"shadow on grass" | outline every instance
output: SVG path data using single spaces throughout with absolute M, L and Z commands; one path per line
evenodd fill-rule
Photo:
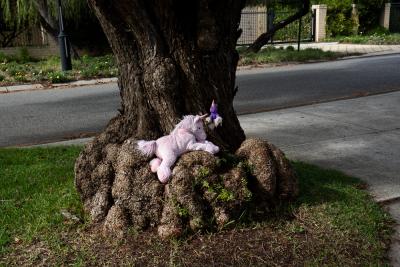
M 302 162 L 291 162 L 295 168 L 299 178 L 300 195 L 296 202 L 297 205 L 304 204 L 312 205 L 330 202 L 344 201 L 353 199 L 355 190 L 362 188 L 366 188 L 366 184 L 357 178 L 346 175 L 339 171 L 319 168 L 319 167 Z
M 126 239 L 108 239 L 100 236 L 95 227 L 82 228 L 78 231 L 67 223 L 60 213 L 61 208 L 79 215 L 83 208 L 73 184 L 73 164 L 81 149 L 77 147 L 60 147 L 42 149 L 0 149 L 0 196 L 4 201 L 0 203 L 0 215 L 0 267 L 3 259 L 7 266 L 22 265 L 37 265 L 44 261 L 48 266 L 69 265 L 85 265 L 98 266 L 117 265 L 158 266 L 162 265 L 179 266 L 202 266 L 206 263 L 211 263 L 215 266 L 357 266 L 383 266 L 385 262 L 384 255 L 390 230 L 387 225 L 388 217 L 363 189 L 365 185 L 360 180 L 333 170 L 327 170 L 301 162 L 291 162 L 299 175 L 300 196 L 293 202 L 283 204 L 259 221 L 244 221 L 232 229 L 204 234 L 196 233 L 182 240 L 162 241 L 155 231 L 136 233 L 133 229 Z

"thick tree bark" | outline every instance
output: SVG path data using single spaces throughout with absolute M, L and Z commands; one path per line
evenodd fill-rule
M 89 1 L 98 18 L 108 38 L 118 63 L 120 73 L 119 84 L 122 101 L 120 115 L 112 122 L 120 124 L 115 141 L 121 142 L 131 136 L 150 139 L 168 133 L 182 116 L 188 114 L 207 113 L 212 99 L 219 103 L 219 110 L 224 119 L 224 126 L 218 130 L 218 135 L 224 137 L 225 147 L 233 149 L 237 148 L 244 139 L 244 134 L 239 124 L 232 105 L 235 92 L 235 74 L 238 58 L 235 47 L 238 36 L 238 28 L 243 1 L 120 1 L 116 2 L 102 1 Z
M 175 165 L 170 183 L 164 186 L 158 182 L 156 175 L 151 173 L 147 163 L 151 160 L 135 149 L 137 139 L 155 139 L 170 132 L 184 114 L 208 113 L 212 99 L 219 104 L 219 113 L 224 119 L 222 127 L 208 134 L 208 138 L 225 150 L 235 152 L 246 138 L 233 108 L 233 99 L 236 93 L 235 76 L 238 59 L 236 42 L 240 34 L 238 28 L 244 1 L 230 0 L 199 0 L 195 1 L 175 0 L 122 0 L 118 1 L 88 0 L 102 26 L 117 60 L 120 74 L 118 82 L 121 98 L 121 105 L 118 115 L 110 121 L 106 129 L 85 147 L 75 165 L 75 182 L 85 207 L 94 222 L 102 222 L 105 231 L 123 229 L 130 225 L 141 229 L 151 226 L 158 226 L 159 234 L 165 237 L 181 234 L 185 223 L 193 230 L 203 228 L 207 220 L 222 226 L 245 209 L 247 190 L 246 165 L 231 165 L 232 169 L 219 166 L 217 158 L 206 152 L 192 152 L 181 157 Z M 265 143 L 255 141 L 237 151 L 237 158 L 257 164 L 257 178 L 251 184 L 255 187 L 254 194 L 263 203 L 273 199 L 287 199 L 296 194 L 297 190 L 295 175 L 281 152 Z M 202 183 L 214 186 L 226 201 L 222 203 L 219 195 L 206 190 Z M 188 219 L 179 218 L 180 209 L 187 211 Z M 264 161 L 267 167 L 263 169 Z
M 298 12 L 297 12 L 291 16 L 284 20 L 282 20 L 272 26 L 272 28 L 266 32 L 262 34 L 248 47 L 247 51 L 253 52 L 255 53 L 259 51 L 263 46 L 267 44 L 277 31 L 285 27 L 291 23 L 292 23 L 306 15 L 309 11 L 310 7 L 310 0 L 304 0 L 302 5 Z

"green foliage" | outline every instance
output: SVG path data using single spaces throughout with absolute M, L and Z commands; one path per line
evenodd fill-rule
M 218 194 L 217 199 L 222 201 L 225 202 L 231 201 L 234 200 L 234 196 L 233 192 L 229 191 L 225 188 L 221 188 Z
M 98 57 L 90 57 L 86 55 L 82 57 L 81 61 L 75 61 L 75 63 L 79 65 L 80 72 L 80 76 L 83 78 L 108 77 L 113 77 L 117 75 L 116 65 L 115 62 L 114 57 L 110 55 Z
M 295 48 L 292 46 L 290 45 L 286 47 L 286 50 L 289 51 L 295 51 Z
M 325 4 L 328 6 L 327 21 L 327 26 L 328 36 L 349 35 L 353 33 L 353 28 L 356 22 L 351 19 L 352 3 L 356 2 L 359 16 L 359 22 L 360 26 L 359 31 L 364 33 L 369 31 L 378 26 L 379 22 L 380 11 L 384 3 L 384 0 L 360 0 L 356 1 L 352 0 L 315 0 L 311 2 L 314 4 Z
M 2 17 L 1 19 L 5 22 L 6 26 L 15 27 L 19 28 L 20 27 L 26 26 L 27 23 L 33 23 L 31 24 L 37 23 L 38 19 L 37 13 L 35 10 L 34 4 L 32 0 L 0 0 L 0 8 Z
M 35 61 L 30 55 L 28 49 L 25 47 L 21 47 L 19 48 L 18 48 L 16 57 L 15 58 L 18 63 L 22 63 L 22 64 Z
M 51 72 L 47 73 L 47 80 L 53 83 L 61 83 L 70 81 L 71 79 L 68 74 L 67 72 L 57 71 L 53 72 Z
M 189 212 L 187 208 L 183 207 L 180 205 L 179 205 L 175 208 L 177 208 L 177 212 L 179 217 L 183 218 L 187 218 L 189 216 Z
M 202 166 L 200 168 L 199 166 L 198 173 L 198 174 L 196 178 L 201 179 L 201 180 L 209 176 L 210 172 L 209 168 Z
M 40 14 L 35 3 L 42 3 L 49 8 L 47 11 L 53 18 L 56 22 L 57 14 L 57 0 L 0 0 L 0 5 L 2 12 L 3 20 L 10 25 L 15 25 L 22 26 L 28 23 L 32 25 L 36 24 L 39 20 Z M 63 14 L 65 18 L 78 23 L 80 18 L 85 18 L 90 12 L 87 6 L 86 1 L 80 0 L 70 0 L 68 1 L 62 1 L 63 9 L 64 13 Z
M 324 51 L 320 49 L 309 48 L 298 51 L 291 48 L 285 50 L 272 47 L 268 47 L 267 49 L 264 49 L 257 53 L 241 53 L 240 58 L 239 65 L 262 64 L 276 63 L 289 62 L 303 62 L 319 60 L 331 60 L 346 56 L 351 54 L 347 54 L 329 51 Z
M 221 201 L 224 202 L 235 200 L 234 193 L 226 189 L 223 185 L 221 181 L 219 182 L 214 183 L 210 184 L 208 181 L 204 180 L 202 182 L 202 187 L 208 191 L 208 192 L 215 193 L 216 197 L 216 199 Z
M 362 35 L 340 36 L 335 37 L 330 39 L 331 40 L 337 41 L 341 43 L 364 44 L 377 45 L 391 45 L 400 44 L 400 34 L 398 33 L 391 34 L 381 33 L 379 32 L 386 32 L 379 29 L 372 34 Z
M 8 61 L 8 58 L 4 53 L 0 52 L 0 63 L 2 63 Z
M 246 6 L 255 6 L 282 7 L 289 7 L 294 8 L 292 7 L 297 7 L 303 3 L 303 1 L 301 0 L 247 0 L 246 2 Z
M 30 62 L 35 62 L 36 60 L 30 56 L 29 52 L 26 47 L 22 47 L 18 48 L 16 55 L 10 55 L 12 56 L 4 55 L 6 54 L 0 52 L 0 63 L 16 62 L 17 63 L 24 64 Z
M 0 54 L 0 75 L 3 75 L 8 82 L 37 82 L 48 81 L 54 83 L 66 82 L 71 80 L 86 79 L 104 77 L 114 77 L 118 75 L 118 71 L 113 56 L 110 55 L 98 57 L 83 56 L 81 60 L 73 60 L 73 71 L 63 72 L 60 69 L 60 61 L 59 57 L 49 57 L 48 59 L 39 61 L 33 60 L 25 50 L 23 49 L 15 56 L 7 56 Z

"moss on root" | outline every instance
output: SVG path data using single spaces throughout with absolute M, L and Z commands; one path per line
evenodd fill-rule
M 170 182 L 165 185 L 159 183 L 155 174 L 151 173 L 148 163 L 151 159 L 142 155 L 136 148 L 136 140 L 129 139 L 121 145 L 109 145 L 102 149 L 97 139 L 86 147 L 76 164 L 76 183 L 87 213 L 91 215 L 93 221 L 104 225 L 104 231 L 108 234 L 124 235 L 132 226 L 139 230 L 157 226 L 159 235 L 164 238 L 177 237 L 191 231 L 220 229 L 243 217 L 243 213 L 254 216 L 253 211 L 259 214 L 269 212 L 271 208 L 281 201 L 293 199 L 298 194 L 297 177 L 288 161 L 280 150 L 265 141 L 257 139 L 249 139 L 244 142 L 235 154 L 223 153 L 215 155 L 202 151 L 189 152 L 181 156 L 175 164 Z

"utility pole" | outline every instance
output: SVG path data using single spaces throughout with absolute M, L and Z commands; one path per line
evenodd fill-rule
M 60 54 L 62 71 L 71 70 L 72 68 L 71 58 L 70 47 L 68 40 L 68 36 L 65 34 L 64 30 L 64 26 L 62 10 L 61 0 L 58 0 L 58 9 L 59 29 L 59 33 L 58 37 L 60 50 Z

